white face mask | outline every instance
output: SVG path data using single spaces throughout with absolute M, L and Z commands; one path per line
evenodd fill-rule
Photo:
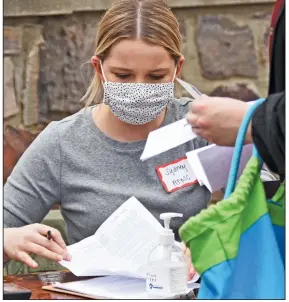
M 105 82 L 103 83 L 104 91 L 104 98 L 103 102 L 107 105 L 109 105 L 112 112 L 118 119 L 129 124 L 139 125 L 148 123 L 153 120 L 162 113 L 174 97 L 174 82 L 157 84 L 141 83 L 128 83 L 108 82 L 105 77 L 101 63 L 102 72 Z M 174 80 L 176 75 L 176 71 L 175 69 Z

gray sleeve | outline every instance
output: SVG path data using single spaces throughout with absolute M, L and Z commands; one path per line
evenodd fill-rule
M 41 222 L 42 220 L 52 207 L 54 203 L 61 201 L 60 192 L 61 181 L 60 177 L 61 169 L 61 156 L 59 136 L 56 123 L 52 121 L 37 137 L 22 156 L 9 177 L 4 187 L 4 227 L 18 227 L 33 223 Z

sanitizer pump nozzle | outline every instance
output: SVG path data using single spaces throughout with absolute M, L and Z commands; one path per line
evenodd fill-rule
M 170 226 L 170 222 L 171 218 L 178 217 L 183 217 L 183 214 L 177 213 L 163 213 L 161 214 L 160 215 L 160 219 L 164 220 L 164 225 L 165 229 L 170 229 L 169 226 Z
M 160 219 L 164 220 L 164 228 L 163 232 L 160 236 L 160 244 L 164 246 L 164 256 L 163 254 L 164 259 L 169 259 L 170 257 L 171 247 L 174 243 L 175 237 L 173 232 L 171 228 L 170 230 L 170 222 L 172 218 L 179 217 L 183 217 L 183 214 L 175 213 L 163 213 L 160 215 Z

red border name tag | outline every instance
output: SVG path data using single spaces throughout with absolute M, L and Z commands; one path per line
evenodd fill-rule
M 156 170 L 162 184 L 166 191 L 170 193 L 181 189 L 185 187 L 190 186 L 198 182 L 187 160 L 187 156 L 182 158 L 178 159 L 166 164 L 156 167 Z

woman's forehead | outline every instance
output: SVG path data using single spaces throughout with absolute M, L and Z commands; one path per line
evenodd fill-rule
M 166 49 L 159 45 L 148 43 L 144 41 L 140 40 L 132 40 L 124 39 L 113 45 L 110 50 L 109 55 L 106 60 L 110 66 L 124 66 L 129 69 L 133 69 L 137 66 L 139 67 L 143 66 L 149 69 L 170 68 L 174 62 L 170 54 Z

